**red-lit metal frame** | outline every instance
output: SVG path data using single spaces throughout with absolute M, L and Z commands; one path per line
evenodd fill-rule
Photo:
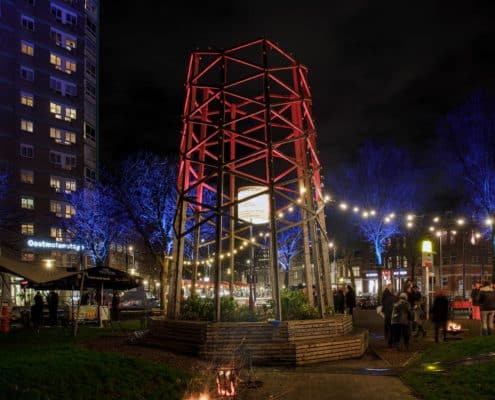
M 179 312 L 186 241 L 193 242 L 193 267 L 192 294 L 195 289 L 195 282 L 201 258 L 205 258 L 205 249 L 211 245 L 215 255 L 215 318 L 220 321 L 220 288 L 224 269 L 228 264 L 231 290 L 238 257 L 246 257 L 234 251 L 238 244 L 250 239 L 248 224 L 237 218 L 237 192 L 240 187 L 248 185 L 265 186 L 269 195 L 270 222 L 262 230 L 270 232 L 267 242 L 254 245 L 269 248 L 272 289 L 276 318 L 281 318 L 277 237 L 285 230 L 297 225 L 303 230 L 304 262 L 306 267 L 305 278 L 308 289 L 308 300 L 313 303 L 311 287 L 315 284 L 319 298 L 318 303 L 322 316 L 327 305 L 333 304 L 330 288 L 329 254 L 321 189 L 320 168 L 316 146 L 316 133 L 311 108 L 312 101 L 307 75 L 307 68 L 299 64 L 293 57 L 269 40 L 259 39 L 227 50 L 219 51 L 194 51 L 190 58 L 187 76 L 178 182 L 178 204 L 175 225 L 175 238 L 168 312 L 169 318 L 176 318 Z M 299 206 L 301 218 L 295 221 L 280 216 Z M 215 226 L 215 236 L 204 242 L 206 224 Z

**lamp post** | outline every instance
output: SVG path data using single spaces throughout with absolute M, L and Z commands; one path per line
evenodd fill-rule
M 250 251 L 249 274 L 249 309 L 250 311 L 254 311 L 255 307 L 255 294 L 253 293 L 255 289 L 254 284 L 254 245 L 250 245 Z M 250 239 L 254 238 L 253 237 L 253 225 L 251 222 L 249 226 L 250 230 Z
M 447 233 L 441 229 L 442 230 L 436 231 L 436 235 L 439 239 L 439 271 L 438 269 L 439 286 L 442 290 L 443 288 L 443 270 L 442 272 L 443 266 L 442 245 L 442 236 Z
M 334 242 L 329 242 L 329 248 L 332 249 L 333 249 L 333 262 L 331 265 L 332 268 L 331 273 L 331 281 L 333 284 L 333 285 L 337 286 L 336 277 L 337 276 L 336 271 L 337 267 L 336 258 L 336 244 L 335 246 Z

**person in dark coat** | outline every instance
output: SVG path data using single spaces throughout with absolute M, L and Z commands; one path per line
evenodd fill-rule
M 392 288 L 392 284 L 387 284 L 385 289 L 383 292 L 381 302 L 382 307 L 382 311 L 384 315 L 384 337 L 390 347 L 393 343 L 393 339 L 391 321 L 393 306 L 397 300 L 393 293 Z
M 345 297 L 344 292 L 342 288 L 338 288 L 336 292 L 335 299 L 335 307 L 336 313 L 343 314 L 344 314 L 345 308 Z
M 58 303 L 59 299 L 58 295 L 55 291 L 51 290 L 47 298 L 49 313 L 49 322 L 51 326 L 55 326 L 57 323 Z
M 112 320 L 117 321 L 121 320 L 120 319 L 120 298 L 118 293 L 115 289 L 113 292 L 111 308 L 112 315 L 111 316 Z
M 33 328 L 37 331 L 35 332 L 39 332 L 41 326 L 43 321 L 43 309 L 44 305 L 43 298 L 40 292 L 38 291 L 35 296 L 34 299 L 34 304 L 31 308 L 31 317 L 33 325 Z
M 345 304 L 348 310 L 350 315 L 353 315 L 353 310 L 356 306 L 356 297 L 353 288 L 349 285 L 346 286 L 345 300 Z
M 434 323 L 435 331 L 435 342 L 438 343 L 439 339 L 439 331 L 441 327 L 443 330 L 443 340 L 446 341 L 447 327 L 447 322 L 449 314 L 449 299 L 441 289 L 437 289 L 433 303 L 431 311 L 431 318 Z
M 480 320 L 481 318 L 479 303 L 480 291 L 481 286 L 481 282 L 476 282 L 471 292 L 472 312 L 472 319 L 476 320 Z
M 480 289 L 479 304 L 481 313 L 482 329 L 482 335 L 490 335 L 493 333 L 494 329 L 495 303 L 495 292 L 493 288 L 494 284 L 490 285 L 487 281 Z
M 408 301 L 408 294 L 404 292 L 400 294 L 399 299 L 393 306 L 391 322 L 392 327 L 393 343 L 399 351 L 400 347 L 401 339 L 403 340 L 404 346 L 406 350 L 409 350 L 410 329 L 410 325 L 412 317 L 410 305 Z

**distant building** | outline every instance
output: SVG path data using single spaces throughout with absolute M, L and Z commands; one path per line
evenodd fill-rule
M 27 262 L 40 262 L 41 258 L 53 258 L 58 266 L 68 266 L 79 263 L 79 255 L 72 250 L 57 249 L 57 244 L 68 243 L 70 239 L 62 227 L 64 219 L 71 218 L 76 210 L 65 200 L 67 195 L 95 182 L 98 168 L 98 21 L 99 4 L 97 0 L 0 0 L 0 161 L 8 165 L 12 176 L 9 194 L 9 218 L 0 234 L 2 249 Z M 32 244 L 51 242 L 52 246 L 36 246 Z

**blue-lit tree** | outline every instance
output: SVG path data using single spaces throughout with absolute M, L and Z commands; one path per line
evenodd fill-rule
M 303 249 L 302 238 L 303 240 L 303 228 L 299 225 L 295 225 L 279 232 L 277 240 L 278 244 L 278 260 L 281 267 L 284 272 L 284 281 L 285 287 L 289 287 L 289 274 L 292 267 L 292 264 L 295 257 L 302 253 Z M 297 221 L 301 213 L 295 211 L 291 214 L 287 214 L 286 218 L 291 221 Z
M 115 184 L 115 198 L 125 213 L 132 226 L 133 230 L 139 234 L 145 245 L 154 257 L 157 263 L 161 268 L 162 289 L 166 287 L 166 280 L 168 273 L 168 265 L 173 243 L 174 233 L 174 221 L 177 193 L 176 189 L 177 171 L 175 160 L 144 152 L 130 157 L 122 163 L 119 176 Z M 162 304 L 165 304 L 165 290 L 162 290 Z
M 75 209 L 75 214 L 70 219 L 66 219 L 64 226 L 73 239 L 75 241 L 83 245 L 89 252 L 96 266 L 104 265 L 108 255 L 110 244 L 120 240 L 129 233 L 129 228 L 125 220 L 121 209 L 114 199 L 108 187 L 99 183 L 90 188 L 84 188 L 70 195 L 67 199 Z
M 464 197 L 466 207 L 470 210 L 470 214 L 482 223 L 495 217 L 495 96 L 479 92 L 471 97 L 462 105 L 447 115 L 438 125 L 439 144 L 443 170 L 447 171 L 452 183 L 461 188 L 461 192 Z M 490 236 L 492 247 L 495 255 L 495 237 L 492 223 Z M 492 276 L 495 276 L 495 257 L 492 257 Z
M 336 198 L 345 200 L 351 209 L 354 204 L 360 207 L 359 213 L 354 213 L 350 208 L 347 212 L 352 213 L 356 216 L 355 222 L 359 232 L 362 236 L 373 248 L 377 265 L 383 265 L 382 259 L 386 244 L 389 238 L 400 233 L 404 221 L 399 219 L 397 214 L 406 212 L 411 210 L 416 190 L 416 181 L 411 161 L 404 151 L 391 145 L 380 145 L 367 142 L 359 151 L 355 162 L 334 173 L 329 182 L 332 190 Z

